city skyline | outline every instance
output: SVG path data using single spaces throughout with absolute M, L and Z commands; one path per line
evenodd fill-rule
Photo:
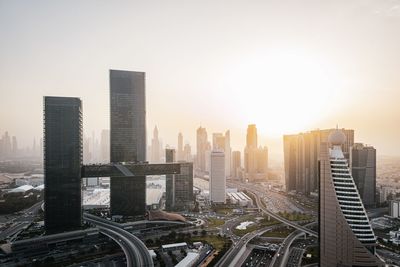
M 194 145 L 196 127 L 202 125 L 211 133 L 230 128 L 232 150 L 243 149 L 246 126 L 253 123 L 258 126 L 260 142 L 268 146 L 272 155 L 282 156 L 282 135 L 330 127 L 338 123 L 341 128 L 353 128 L 358 134 L 357 139 L 361 142 L 375 145 L 378 155 L 398 155 L 400 127 L 394 122 L 399 121 L 400 112 L 397 102 L 400 82 L 396 70 L 400 68 L 398 61 L 400 40 L 397 27 L 400 16 L 396 3 L 374 1 L 345 3 L 329 2 L 329 4 L 313 3 L 313 7 L 306 11 L 299 3 L 285 6 L 276 2 L 225 5 L 221 2 L 182 6 L 180 11 L 174 9 L 178 3 L 171 3 L 165 14 L 155 4 L 123 3 L 117 6 L 80 4 L 80 12 L 75 12 L 75 5 L 64 3 L 59 5 L 43 2 L 32 5 L 16 1 L 1 5 L 0 22 L 8 27 L 0 27 L 3 38 L 0 67 L 2 74 L 0 86 L 3 95 L 0 107 L 1 132 L 8 130 L 10 135 L 18 137 L 20 147 L 30 146 L 34 136 L 38 141 L 41 136 L 42 95 L 73 96 L 83 99 L 85 114 L 83 120 L 87 134 L 107 128 L 108 99 L 106 74 L 110 68 L 146 71 L 147 77 L 148 99 L 146 105 L 159 107 L 148 111 L 147 132 L 156 124 L 165 144 L 175 144 L 178 130 Z M 161 22 L 170 30 L 171 38 L 157 28 Z M 141 15 L 137 17 L 125 16 L 134 8 L 141 10 Z M 163 44 L 166 49 L 157 49 L 159 40 L 164 37 L 168 39 Z M 119 19 L 108 13 L 108 9 L 122 15 Z M 178 105 L 169 105 L 176 99 L 185 99 Z M 308 30 L 312 25 L 316 36 L 310 36 Z M 186 26 L 180 24 L 189 17 L 193 18 Z M 111 33 L 117 42 L 107 40 Z M 270 24 L 271 20 L 277 22 L 274 29 Z M 313 21 L 320 21 L 322 25 L 314 26 Z M 174 20 L 168 21 L 169 15 L 175 16 Z M 126 37 L 134 31 L 136 37 Z M 29 107 L 29 116 L 26 112 L 25 106 Z M 284 15 L 286 22 L 279 16 Z M 89 23 L 87 15 L 92 17 Z M 181 36 L 188 36 L 184 41 Z

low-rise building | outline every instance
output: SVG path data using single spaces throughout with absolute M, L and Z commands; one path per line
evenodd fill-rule
M 188 248 L 188 246 L 186 242 L 180 242 L 182 243 L 177 243 L 162 245 L 162 248 L 163 252 L 174 251 L 184 249 L 184 250 Z
M 393 200 L 389 202 L 389 216 L 393 217 L 394 218 L 399 218 L 400 216 L 400 200 Z

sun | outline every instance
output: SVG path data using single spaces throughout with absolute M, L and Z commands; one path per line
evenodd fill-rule
M 276 137 L 288 133 L 303 131 L 315 127 L 316 123 L 330 114 L 335 109 L 335 95 L 339 86 L 339 81 L 334 66 L 315 56 L 297 50 L 277 49 L 256 57 L 248 57 L 229 69 L 227 74 L 230 79 L 228 89 L 231 102 L 236 108 L 234 112 L 239 123 L 246 124 L 251 122 L 256 123 L 261 132 Z

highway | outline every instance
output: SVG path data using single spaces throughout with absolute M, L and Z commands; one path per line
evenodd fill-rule
M 100 232 L 108 236 L 117 242 L 121 247 L 125 254 L 127 261 L 127 266 L 130 267 L 136 266 L 145 267 L 150 267 L 154 266 L 153 261 L 144 243 L 138 238 L 132 234 L 122 228 L 122 226 L 114 222 L 106 220 L 102 218 L 89 214 L 84 213 L 83 217 L 85 221 L 86 221 L 95 225 L 99 228 Z
M 282 243 L 281 247 L 279 249 L 274 256 L 271 262 L 270 266 L 275 266 L 276 262 L 278 259 L 278 264 L 280 261 L 280 264 L 276 266 L 285 267 L 287 263 L 289 257 L 289 253 L 290 247 L 294 240 L 305 234 L 301 230 L 297 230 L 288 235 L 287 237 Z
M 242 237 L 239 241 L 230 248 L 221 259 L 215 266 L 217 267 L 234 266 L 240 258 L 246 249 L 246 247 L 249 241 L 253 239 L 254 237 L 259 236 L 268 231 L 276 227 L 276 225 L 273 225 L 248 233 Z
M 8 228 L 0 233 L 0 240 L 4 240 L 11 236 L 15 235 L 15 234 L 29 226 L 34 220 L 34 215 L 38 212 L 40 208 L 43 203 L 43 201 L 41 201 L 37 203 L 26 209 L 22 211 L 23 215 L 16 217 L 10 221 L 14 223 Z
M 293 242 L 304 234 L 304 232 L 300 230 L 296 230 L 287 236 L 285 240 L 282 243 L 282 245 L 277 252 L 274 257 L 271 263 L 271 266 L 274 266 L 276 260 L 281 256 L 283 257 L 280 260 L 280 267 L 285 267 L 287 264 L 289 258 L 289 254 L 290 248 Z M 305 225 L 305 227 L 309 227 L 316 224 L 316 222 L 312 222 L 312 223 Z
M 303 226 L 299 225 L 296 223 L 286 219 L 272 212 L 267 209 L 266 208 L 262 200 L 259 195 L 260 194 L 264 194 L 264 192 L 256 191 L 252 188 L 246 187 L 242 185 L 243 188 L 246 189 L 249 194 L 253 195 L 256 200 L 256 204 L 258 208 L 262 210 L 264 213 L 277 220 L 298 230 L 300 230 L 312 236 L 317 237 L 319 237 L 318 236 L 317 232 L 311 230 Z

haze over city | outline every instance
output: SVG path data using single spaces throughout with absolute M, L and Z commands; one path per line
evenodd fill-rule
M 374 144 L 378 155 L 398 155 L 400 128 L 400 108 L 398 104 L 400 83 L 400 1 L 215 1 L 188 2 L 184 1 L 122 1 L 117 3 L 106 1 L 65 2 L 41 1 L 0 1 L 0 33 L 1 37 L 0 62 L 0 132 L 7 130 L 18 138 L 20 146 L 31 145 L 34 136 L 38 141 L 42 134 L 43 95 L 77 96 L 83 100 L 85 134 L 109 128 L 109 92 L 108 69 L 146 71 L 147 130 L 148 141 L 156 124 L 164 144 L 176 145 L 178 131 L 182 132 L 185 140 L 190 141 L 195 152 L 195 129 L 201 125 L 211 133 L 230 129 L 232 149 L 243 149 L 247 124 L 255 123 L 259 131 L 260 144 L 268 144 L 271 155 L 282 155 L 282 135 L 320 128 L 331 128 L 337 124 L 341 127 L 354 129 L 357 141 Z

